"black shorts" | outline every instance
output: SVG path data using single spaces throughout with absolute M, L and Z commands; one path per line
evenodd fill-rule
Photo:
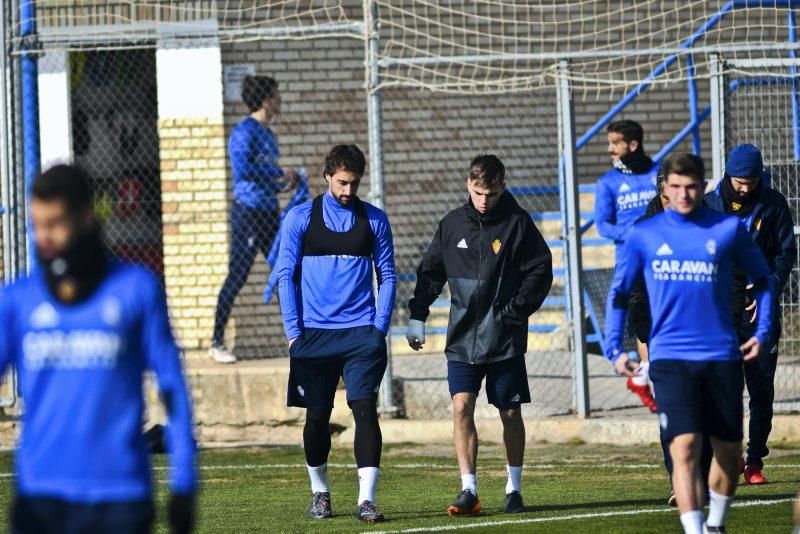
M 344 379 L 348 404 L 358 400 L 376 398 L 387 364 L 387 348 L 385 335 L 372 325 L 341 329 L 306 328 L 290 347 L 290 369 L 287 405 L 323 411 L 333 409 L 335 393 L 340 377 Z
M 691 361 L 658 359 L 650 363 L 649 373 L 659 412 L 659 419 L 664 439 L 668 441 L 679 435 L 693 433 L 704 433 L 726 442 L 742 441 L 743 437 L 743 400 L 744 378 L 742 362 L 738 360 L 697 362 Z
M 472 393 L 477 396 L 480 391 L 482 382 L 485 376 L 488 402 L 499 409 L 511 409 L 518 408 L 523 403 L 531 402 L 524 356 L 516 356 L 498 362 L 483 364 L 470 364 L 462 362 L 448 360 L 448 384 L 451 397 L 458 393 Z
M 79 532 L 134 534 L 145 534 L 151 532 L 155 515 L 152 501 L 142 501 L 88 504 L 67 502 L 58 498 L 17 496 L 12 508 L 11 531 L 15 534 L 49 534 Z

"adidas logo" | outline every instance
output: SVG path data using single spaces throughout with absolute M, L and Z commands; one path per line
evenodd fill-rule
M 510 400 L 510 402 L 514 403 L 522 401 L 521 400 L 521 398 L 519 394 L 517 392 Z
M 457 245 L 457 248 L 466 249 L 468 248 L 467 244 L 465 240 L 466 239 L 463 239 L 459 241 Z
M 622 193 L 627 192 L 631 190 L 630 185 L 629 187 L 627 183 L 623 183 L 619 189 L 619 192 Z
M 661 256 L 672 255 L 673 253 L 672 249 L 670 248 L 668 244 L 664 243 L 658 249 L 656 252 L 656 256 Z

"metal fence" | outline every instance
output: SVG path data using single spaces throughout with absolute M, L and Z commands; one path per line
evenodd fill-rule
M 724 143 L 728 150 L 741 143 L 753 143 L 762 149 L 765 166 L 772 176 L 771 187 L 779 191 L 787 198 L 795 225 L 799 225 L 800 205 L 800 138 L 797 134 L 797 109 L 798 87 L 797 64 L 760 60 L 751 62 L 731 61 L 724 63 L 720 76 L 725 96 L 721 103 L 724 120 Z M 796 263 L 786 287 L 780 298 L 782 313 L 782 335 L 779 347 L 779 362 L 775 377 L 776 387 L 775 410 L 796 411 L 800 405 L 800 361 L 797 356 L 800 344 L 800 266 Z M 797 242 L 800 226 L 795 226 L 795 238 Z
M 272 3 L 262 2 L 159 1 L 51 2 L 2 2 L 3 35 L 10 54 L 3 57 L 3 207 L 3 263 L 6 280 L 28 265 L 24 189 L 41 157 L 44 167 L 62 159 L 84 165 L 95 179 L 96 210 L 115 256 L 151 266 L 164 280 L 176 329 L 189 359 L 203 360 L 228 309 L 223 342 L 240 359 L 286 358 L 287 350 L 277 298 L 264 292 L 273 268 L 274 236 L 283 210 L 296 198 L 296 190 L 276 191 L 278 204 L 267 209 L 240 209 L 227 145 L 235 127 L 250 114 L 240 95 L 244 75 L 268 75 L 276 80 L 283 103 L 269 123 L 280 150 L 279 166 L 304 169 L 309 197 L 324 192 L 323 157 L 335 143 L 357 143 L 370 157 L 361 197 L 385 208 L 392 222 L 398 278 L 397 300 L 390 335 L 392 363 L 382 395 L 383 409 L 414 419 L 451 417 L 443 351 L 449 306 L 447 288 L 432 309 L 425 351 L 413 353 L 403 336 L 417 266 L 440 218 L 467 200 L 465 181 L 470 159 L 480 152 L 500 155 L 508 170 L 508 184 L 552 247 L 556 275 L 551 295 L 529 324 L 528 374 L 533 398 L 530 414 L 553 415 L 637 405 L 603 357 L 584 352 L 584 289 L 578 270 L 613 268 L 613 247 L 591 228 L 579 237 L 578 228 L 591 220 L 592 184 L 607 161 L 596 133 L 621 112 L 644 123 L 654 146 L 697 147 L 713 133 L 696 108 L 679 120 L 674 117 L 688 92 L 708 96 L 712 46 L 725 46 L 738 58 L 786 55 L 785 42 L 775 38 L 783 30 L 785 9 L 703 2 L 623 2 L 523 3 L 507 8 L 481 0 L 442 6 L 424 2 L 337 1 Z M 776 183 L 797 208 L 796 156 L 782 151 L 793 137 L 786 122 L 786 85 L 770 125 L 753 120 L 763 106 L 763 95 L 737 91 L 739 129 L 726 136 L 761 143 L 777 177 Z M 796 353 L 797 276 L 784 299 L 785 331 L 782 354 Z M 567 147 L 585 149 L 571 167 L 561 162 Z M 659 23 L 658 32 L 624 22 L 632 17 Z M 605 286 L 593 284 L 591 298 L 601 302 Z M 698 42 L 699 28 L 710 33 L 706 43 Z M 750 26 L 763 28 L 755 39 L 746 31 Z M 687 51 L 703 44 L 695 60 Z M 792 389 L 780 402 L 797 398 Z

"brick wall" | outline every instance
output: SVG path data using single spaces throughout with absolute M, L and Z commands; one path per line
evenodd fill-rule
M 208 347 L 213 327 L 214 310 L 218 293 L 227 272 L 228 238 L 226 179 L 226 156 L 224 146 L 224 129 L 221 119 L 167 119 L 159 121 L 163 218 L 164 263 L 166 288 L 176 332 L 184 348 L 191 353 Z

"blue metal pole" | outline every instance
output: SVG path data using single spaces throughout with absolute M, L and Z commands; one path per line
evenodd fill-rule
M 21 0 L 20 9 L 20 35 L 23 44 L 22 63 L 22 106 L 24 171 L 26 190 L 30 188 L 32 182 L 40 171 L 40 145 L 38 107 L 38 75 L 37 52 L 35 43 L 36 31 L 36 23 L 35 0 Z
M 798 121 L 800 121 L 800 95 L 798 91 L 797 66 L 793 64 L 789 67 L 790 78 L 792 76 L 792 121 L 794 145 L 794 157 L 795 161 L 800 160 L 800 125 Z M 795 11 L 791 9 L 788 11 L 789 41 L 793 44 L 797 43 L 797 32 Z M 794 59 L 797 57 L 796 50 L 792 49 L 789 53 L 790 58 Z
M 698 129 L 699 125 L 703 123 L 711 115 L 711 106 L 708 106 L 703 112 L 698 115 L 697 119 L 690 122 L 663 147 L 653 158 L 654 162 L 659 162 L 662 160 L 684 140 L 689 134 Z
M 638 85 L 600 119 L 577 141 L 576 150 L 584 146 L 621 111 L 650 86 L 653 80 L 662 74 L 679 58 L 676 53 L 666 59 L 647 76 L 643 82 Z M 680 45 L 681 48 L 689 48 L 709 30 L 719 23 L 724 16 L 735 8 L 737 3 L 747 4 L 749 2 L 730 0 L 713 16 Z M 778 3 L 781 0 L 770 0 Z
M 692 129 L 693 147 L 693 152 L 696 156 L 701 154 L 701 142 L 698 119 L 698 98 L 695 77 L 696 71 L 693 57 L 693 53 L 686 56 L 686 61 L 688 76 L 688 87 L 689 99 L 690 121 L 696 126 Z
M 20 16 L 20 24 L 19 33 L 22 43 L 21 72 L 22 141 L 23 149 L 23 168 L 26 200 L 29 195 L 34 180 L 41 170 L 38 98 L 38 53 L 36 41 L 36 19 L 35 0 L 21 0 L 19 12 Z M 28 256 L 26 264 L 30 270 L 34 254 L 34 247 L 32 231 L 26 218 L 26 234 L 28 238 Z

